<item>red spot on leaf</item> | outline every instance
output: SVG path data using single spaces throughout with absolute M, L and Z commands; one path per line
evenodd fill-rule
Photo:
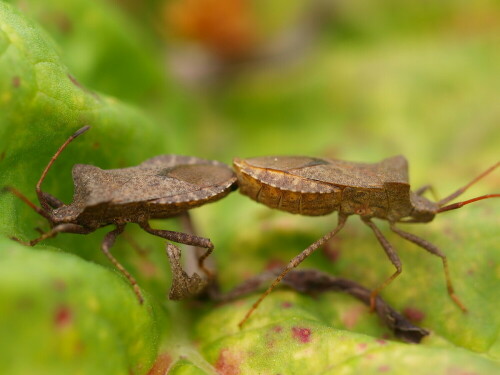
M 57 308 L 54 318 L 54 321 L 57 327 L 61 328 L 66 326 L 70 324 L 72 320 L 72 312 L 70 308 L 66 306 L 62 305 Z
M 387 344 L 386 340 L 382 339 L 378 339 L 375 341 L 381 345 L 385 345 Z
M 425 313 L 420 310 L 415 308 L 409 307 L 408 307 L 403 310 L 403 314 L 411 321 L 415 322 L 419 322 L 423 320 L 425 317 Z
M 156 358 L 155 363 L 154 363 L 152 368 L 149 370 L 148 375 L 163 375 L 167 374 L 167 372 L 173 361 L 172 357 L 167 353 L 162 353 Z
M 360 350 L 365 350 L 367 347 L 368 346 L 367 343 L 360 343 L 357 345 Z
M 303 343 L 308 343 L 311 341 L 311 337 L 312 331 L 308 328 L 296 327 L 292 327 L 292 334 L 295 339 Z
M 293 303 L 289 301 L 286 301 L 281 304 L 282 308 L 287 309 L 292 307 L 293 305 Z
M 215 364 L 215 367 L 218 374 L 223 375 L 240 375 L 240 365 L 242 361 L 241 355 L 237 353 L 233 352 L 228 349 L 222 349 Z
M 379 366 L 378 369 L 379 372 L 386 372 L 390 370 L 390 366 L 388 365 L 381 365 L 383 366 Z

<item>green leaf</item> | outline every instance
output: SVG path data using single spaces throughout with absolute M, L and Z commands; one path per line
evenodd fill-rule
M 114 273 L 70 255 L 52 253 L 40 249 L 28 250 L 2 237 L 0 245 L 2 289 L 0 300 L 2 335 L 0 345 L 2 356 L 0 372 L 12 374 L 38 373 L 57 374 L 80 373 L 96 374 L 101 370 L 111 374 L 131 373 L 142 374 L 149 370 L 158 348 L 159 325 L 150 303 L 139 306 L 129 286 Z M 86 88 L 74 78 L 63 63 L 48 35 L 8 4 L 0 1 L 0 161 L 1 175 L 0 186 L 12 186 L 27 194 L 30 199 L 34 199 L 34 186 L 48 160 L 67 137 L 81 126 L 89 124 L 92 128 L 84 150 L 75 142 L 56 163 L 59 173 L 50 174 L 43 188 L 68 201 L 72 190 L 70 170 L 75 160 L 106 166 L 115 163 L 128 165 L 140 159 L 157 154 L 163 145 L 162 140 L 153 135 L 152 121 L 133 108 Z M 35 225 L 47 226 L 31 209 L 10 194 L 0 194 L 0 232 L 7 236 L 36 237 Z M 91 241 L 82 243 L 79 238 L 72 238 L 65 247 L 81 253 Z M 149 145 L 133 155 L 121 151 L 138 144 Z M 99 142 L 104 133 L 111 146 Z M 93 144 L 94 152 L 89 155 L 88 146 Z
M 99 373 L 114 374 L 143 374 L 150 368 L 156 355 L 159 326 L 152 306 L 148 301 L 143 305 L 139 305 L 135 295 L 127 282 L 100 266 L 87 262 L 72 254 L 27 248 L 0 237 L 0 329 L 2 333 L 0 357 L 0 372 L 7 374 L 68 374 L 72 373 L 93 374 Z
M 406 37 L 399 35 L 399 20 L 386 27 L 396 3 L 385 1 L 368 19 L 348 4 L 339 16 L 344 31 L 318 48 L 319 58 L 275 72 L 256 69 L 221 89 L 190 95 L 180 89 L 173 93 L 161 87 L 165 82 L 158 57 L 163 53 L 143 30 L 152 26 L 130 27 L 128 18 L 104 1 L 13 1 L 23 13 L 0 1 L 0 186 L 12 185 L 34 200 L 34 187 L 45 165 L 65 139 L 78 128 L 89 123 L 93 129 L 71 144 L 59 158 L 44 183 L 44 189 L 67 203 L 72 199 L 71 167 L 78 162 L 111 169 L 134 165 L 151 156 L 172 151 L 167 144 L 188 155 L 226 158 L 278 153 L 328 155 L 353 160 L 376 161 L 392 154 L 405 153 L 410 161 L 412 182 L 433 183 L 440 192 L 452 191 L 495 161 L 498 154 L 497 110 L 499 49 L 491 48 L 487 33 L 465 38 L 455 28 L 437 38 L 422 35 L 418 20 L 426 10 L 414 17 L 400 4 L 395 12 L 404 15 Z M 441 261 L 381 227 L 403 260 L 403 274 L 381 293 L 392 306 L 414 318 L 433 333 L 419 345 L 402 344 L 360 302 L 336 293 L 308 297 L 288 290 L 275 290 L 240 331 L 237 324 L 259 295 L 220 305 L 199 301 L 176 303 L 164 301 L 169 282 L 163 243 L 133 227 L 130 235 L 144 247 L 154 249 L 146 258 L 135 255 L 122 239 L 112 250 L 139 282 L 147 297 L 146 305 L 139 306 L 129 285 L 98 250 L 108 227 L 88 236 L 62 235 L 30 249 L 0 238 L 0 372 L 12 374 L 39 373 L 147 373 L 156 356 L 152 374 L 169 368 L 169 374 L 379 374 L 497 374 L 500 368 L 499 259 L 497 202 L 489 201 L 441 215 L 428 225 L 403 227 L 438 245 L 447 254 L 455 291 L 470 311 L 464 315 L 447 296 Z M 213 239 L 220 283 L 225 290 L 271 265 L 286 262 L 333 227 L 336 217 L 306 218 L 273 211 L 236 193 L 223 200 L 193 212 L 201 234 Z M 375 287 L 395 271 L 369 230 L 353 217 L 336 240 L 301 264 Z M 11 194 L 0 194 L 0 234 L 28 239 L 37 237 L 36 226 L 47 229 L 45 220 Z M 149 116 L 160 119 L 166 112 L 147 102 L 180 104 L 173 109 L 178 122 L 165 127 L 164 120 L 152 122 Z M 449 28 L 448 5 L 432 11 L 432 25 Z M 497 189 L 492 176 L 468 194 L 472 196 Z M 96 90 L 121 97 L 148 111 L 148 115 Z M 454 16 L 469 15 L 468 6 L 460 5 Z M 487 10 L 470 5 L 475 14 L 496 14 Z M 349 29 L 362 36 L 353 42 L 349 37 Z M 177 224 L 169 222 L 159 224 L 175 230 Z M 61 28 L 68 19 L 73 32 Z M 101 262 L 108 270 L 85 260 Z M 27 16 L 44 25 L 46 32 Z

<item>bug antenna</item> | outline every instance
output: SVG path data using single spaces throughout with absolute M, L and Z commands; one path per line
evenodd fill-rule
M 456 191 L 450 195 L 437 202 L 438 206 L 443 206 L 447 203 L 453 200 L 459 196 L 463 193 L 471 186 L 492 172 L 500 165 L 500 162 L 497 162 L 497 163 L 493 165 L 485 171 L 471 181 L 467 184 Z M 486 198 L 481 198 L 484 199 Z M 458 208 L 460 207 L 455 207 Z M 437 211 L 440 212 L 442 211 Z
M 439 213 L 451 210 L 457 209 L 465 205 L 481 200 L 491 198 L 499 198 L 500 194 L 489 194 L 482 196 L 478 197 L 465 201 L 459 202 L 449 205 L 442 207 L 436 211 Z
M 83 127 L 78 130 L 67 139 L 60 147 L 51 159 L 46 167 L 43 172 L 36 186 L 36 192 L 40 203 L 44 210 L 51 210 L 51 206 L 47 203 L 41 190 L 41 185 L 47 174 L 50 168 L 55 161 L 63 150 L 65 149 L 67 145 L 80 135 L 90 129 L 88 125 Z

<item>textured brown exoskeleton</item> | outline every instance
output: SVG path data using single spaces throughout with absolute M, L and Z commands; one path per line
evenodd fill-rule
M 69 233 L 88 234 L 104 226 L 115 225 L 115 229 L 108 233 L 103 240 L 101 248 L 104 253 L 129 281 L 142 304 L 143 298 L 135 280 L 113 256 L 109 251 L 116 239 L 123 231 L 127 223 L 136 223 L 148 233 L 176 242 L 208 249 L 198 260 L 200 268 L 210 277 L 210 272 L 204 265 L 204 261 L 210 254 L 214 247 L 209 239 L 185 233 L 150 228 L 149 219 L 166 218 L 184 214 L 190 209 L 222 198 L 235 188 L 236 178 L 233 171 L 223 163 L 191 157 L 175 155 L 162 155 L 149 159 L 137 166 L 123 169 L 104 170 L 90 165 L 76 164 L 72 171 L 75 188 L 72 204 L 65 204 L 53 196 L 41 190 L 41 185 L 48 171 L 63 149 L 74 139 L 90 128 L 86 126 L 77 131 L 60 147 L 43 172 L 36 186 L 36 191 L 41 207 L 37 206 L 28 200 L 21 192 L 11 187 L 6 188 L 24 201 L 38 213 L 49 221 L 52 229 L 32 241 L 24 242 L 14 239 L 32 247 L 41 241 L 63 232 Z M 186 278 L 186 283 L 196 290 L 201 279 L 197 274 L 192 278 Z M 172 289 L 175 293 L 170 297 L 181 298 L 192 293 L 188 290 L 184 291 L 186 295 L 174 285 Z
M 235 158 L 233 164 L 237 175 L 240 192 L 259 202 L 271 207 L 297 214 L 315 216 L 328 214 L 334 211 L 339 211 L 338 223 L 335 228 L 292 259 L 282 272 L 252 307 L 241 322 L 240 327 L 246 321 L 261 302 L 290 270 L 296 267 L 313 252 L 338 233 L 344 226 L 348 216 L 359 215 L 364 223 L 371 228 L 396 270 L 394 274 L 372 291 L 370 300 L 371 310 L 374 311 L 377 296 L 383 288 L 390 284 L 402 271 L 401 262 L 395 250 L 372 221 L 372 217 L 387 220 L 392 231 L 442 259 L 449 295 L 462 310 L 467 310 L 455 294 L 449 274 L 446 256 L 434 245 L 424 239 L 395 227 L 398 222 L 411 223 L 432 221 L 437 213 L 455 209 L 477 200 L 500 196 L 500 194 L 492 194 L 445 206 L 449 202 L 457 197 L 473 184 L 494 170 L 500 163 L 494 165 L 466 185 L 449 196 L 437 202 L 432 202 L 421 195 L 430 187 L 426 186 L 414 192 L 410 191 L 407 160 L 402 156 L 395 156 L 373 164 L 360 163 L 337 160 L 295 156 L 278 156 L 243 159 Z

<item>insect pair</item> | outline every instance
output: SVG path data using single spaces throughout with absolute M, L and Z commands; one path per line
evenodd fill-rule
M 435 203 L 422 196 L 429 186 L 411 192 L 408 180 L 408 168 L 406 159 L 400 155 L 372 164 L 357 163 L 338 160 L 303 157 L 260 157 L 248 159 L 234 159 L 234 172 L 223 163 L 179 155 L 161 155 L 148 160 L 135 167 L 110 170 L 103 170 L 94 166 L 78 164 L 73 167 L 73 177 L 75 188 L 73 202 L 67 205 L 48 193 L 41 191 L 41 185 L 52 165 L 66 146 L 90 127 L 86 126 L 74 133 L 57 151 L 43 172 L 36 186 L 36 191 L 41 207 L 37 206 L 13 187 L 6 188 L 48 220 L 52 229 L 31 241 L 22 243 L 33 246 L 43 240 L 64 232 L 69 233 L 87 234 L 105 226 L 114 225 L 115 229 L 106 234 L 101 246 L 102 251 L 129 281 L 142 304 L 143 297 L 135 279 L 111 254 L 110 249 L 128 223 L 136 223 L 147 232 L 171 241 L 207 249 L 198 259 L 198 265 L 209 280 L 213 274 L 204 264 L 214 247 L 209 239 L 185 233 L 150 228 L 149 219 L 167 218 L 184 214 L 190 209 L 223 198 L 238 186 L 243 194 L 270 207 L 302 215 L 318 216 L 338 211 L 338 223 L 335 228 L 293 258 L 269 287 L 253 305 L 239 325 L 243 325 L 263 300 L 292 269 L 338 233 L 344 226 L 349 215 L 358 215 L 374 234 L 397 270 L 370 293 L 370 307 L 374 310 L 378 294 L 402 272 L 401 262 L 395 250 L 374 223 L 371 218 L 387 220 L 392 231 L 442 259 L 448 293 L 455 303 L 465 312 L 465 306 L 455 294 L 449 272 L 446 256 L 435 246 L 423 239 L 398 228 L 397 223 L 429 222 L 439 213 L 459 208 L 474 201 L 500 196 L 500 194 L 490 194 L 465 201 L 447 205 L 475 183 L 498 167 L 497 163 L 449 196 Z M 189 278 L 184 272 L 173 284 L 171 295 L 181 298 L 200 291 L 200 277 L 196 274 Z M 174 257 L 173 245 L 169 244 L 169 257 Z

